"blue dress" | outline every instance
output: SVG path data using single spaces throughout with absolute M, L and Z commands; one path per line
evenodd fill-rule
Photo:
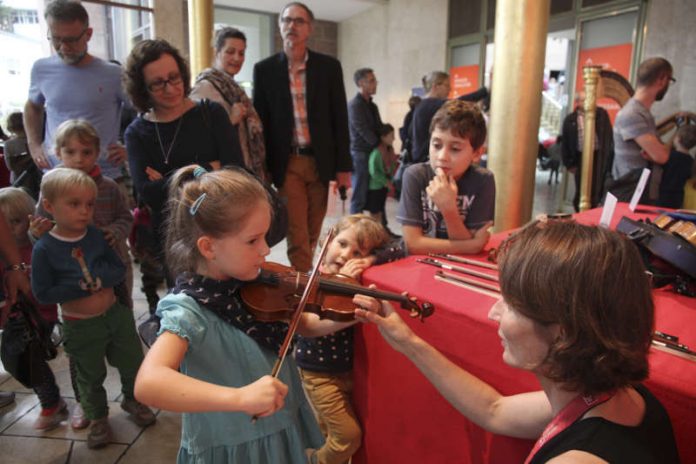
M 311 409 L 307 403 L 294 359 L 289 356 L 285 360 L 278 378 L 290 388 L 283 408 L 270 417 L 260 418 L 254 424 L 246 413 L 236 412 L 182 413 L 181 445 L 177 459 L 177 463 L 251 463 L 260 464 L 307 463 L 305 448 L 319 448 L 324 441 Z M 162 319 L 160 333 L 167 330 L 187 340 L 190 345 L 180 366 L 181 373 L 207 382 L 234 387 L 243 387 L 270 373 L 277 357 L 269 350 L 261 348 L 253 339 L 201 306 L 191 297 L 181 293 L 168 295 L 159 302 L 157 313 Z

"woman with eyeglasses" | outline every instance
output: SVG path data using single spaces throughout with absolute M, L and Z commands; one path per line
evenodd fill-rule
M 607 463 L 675 464 L 679 459 L 670 420 L 664 408 L 642 383 L 648 376 L 648 356 L 654 325 L 654 307 L 649 280 L 637 248 L 626 238 L 615 232 L 570 222 L 534 222 L 506 240 L 499 250 L 499 274 L 502 297 L 490 309 L 489 318 L 495 322 L 502 345 L 502 360 L 510 366 L 532 372 L 539 380 L 541 390 L 506 396 L 452 362 L 412 331 L 389 304 L 366 297 L 355 303 L 383 314 L 356 309 L 356 318 L 375 323 L 386 341 L 410 360 L 454 407 L 473 422 L 493 433 L 538 441 L 524 463 Z
M 227 112 L 231 123 L 238 133 L 244 164 L 260 178 L 264 180 L 269 180 L 265 160 L 266 155 L 262 124 L 260 119 L 250 100 L 241 86 L 234 80 L 234 76 L 240 71 L 245 61 L 246 43 L 246 37 L 242 31 L 232 27 L 224 27 L 216 31 L 213 41 L 213 46 L 215 50 L 215 59 L 213 67 L 205 69 L 199 74 L 193 87 L 190 96 L 195 100 L 207 98 L 222 105 Z
M 170 175 L 179 168 L 191 164 L 198 164 L 211 171 L 230 164 L 242 165 L 242 158 L 237 132 L 232 127 L 225 109 L 217 103 L 206 100 L 195 102 L 190 98 L 190 72 L 187 63 L 177 49 L 164 40 L 145 40 L 136 44 L 127 59 L 123 75 L 123 85 L 134 107 L 141 113 L 127 128 L 124 136 L 129 157 L 129 165 L 135 189 L 140 201 L 150 208 L 153 227 L 159 244 L 163 243 L 164 208 L 167 198 L 166 184 Z

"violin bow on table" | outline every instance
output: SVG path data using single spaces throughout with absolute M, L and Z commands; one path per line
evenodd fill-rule
M 303 293 L 291 320 L 288 331 L 279 351 L 279 355 L 271 372 L 272 377 L 277 378 L 280 372 L 283 363 L 288 353 L 289 347 L 297 329 L 309 296 L 320 276 L 319 268 L 326 254 L 329 245 L 335 234 L 335 230 L 332 226 L 329 231 L 322 246 L 319 256 L 305 286 Z M 252 424 L 257 420 L 257 416 L 252 417 Z

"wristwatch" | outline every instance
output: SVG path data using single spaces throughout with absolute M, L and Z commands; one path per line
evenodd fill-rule
M 22 263 L 9 265 L 4 268 L 4 270 L 8 272 L 11 271 L 25 271 L 27 270 L 27 266 L 24 262 L 20 262 Z

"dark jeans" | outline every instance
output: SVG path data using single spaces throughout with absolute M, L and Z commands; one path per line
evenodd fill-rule
M 353 190 L 351 199 L 350 212 L 352 214 L 362 213 L 366 206 L 369 182 L 369 174 L 368 165 L 369 153 L 351 151 L 351 154 L 353 162 L 352 183 L 352 190 Z

